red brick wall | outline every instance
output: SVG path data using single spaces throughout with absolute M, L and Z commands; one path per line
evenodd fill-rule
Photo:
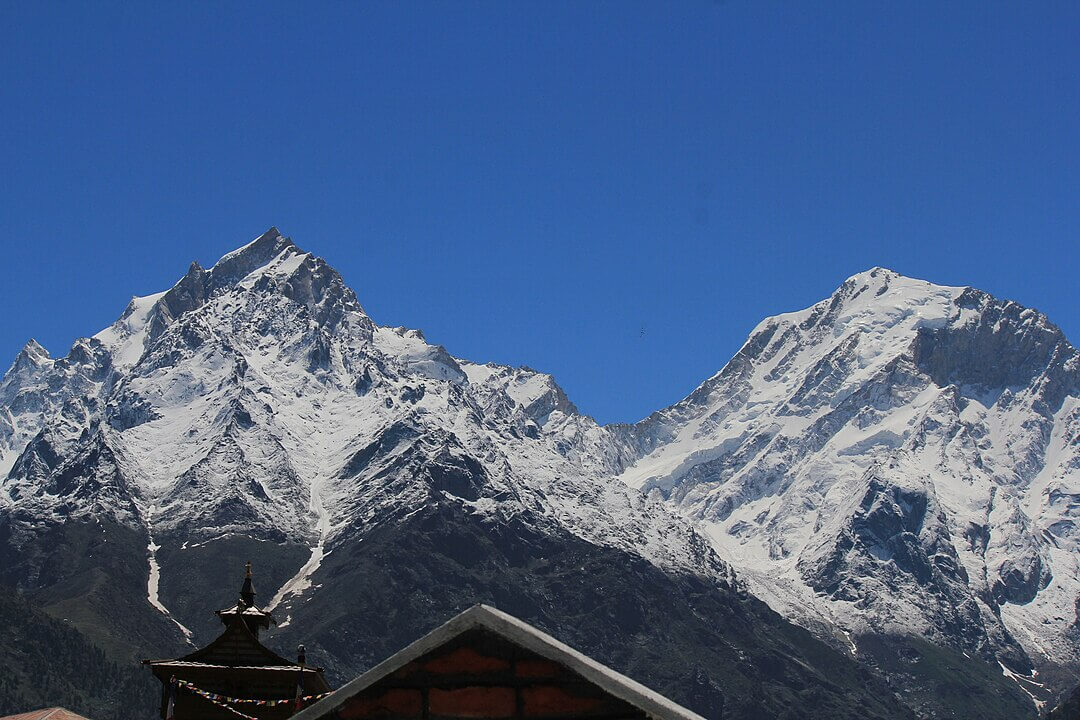
M 337 711 L 338 720 L 366 720 L 374 718 L 393 718 L 403 720 L 462 720 L 466 718 L 527 718 L 531 720 L 565 720 L 571 718 L 622 719 L 645 718 L 644 713 L 611 695 L 567 668 L 519 647 L 492 633 L 476 630 L 465 634 L 444 646 L 416 660 L 346 701 Z

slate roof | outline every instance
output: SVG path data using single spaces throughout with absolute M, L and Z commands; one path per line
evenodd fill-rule
M 350 699 L 404 666 L 470 630 L 485 629 L 537 654 L 562 665 L 609 693 L 659 720 L 706 720 L 700 716 L 626 676 L 613 670 L 530 625 L 495 608 L 481 604 L 473 606 L 324 698 L 293 716 L 292 720 L 317 720 L 332 713 Z
M 206 646 L 179 658 L 159 660 L 144 660 L 144 664 L 152 666 L 170 666 L 180 662 L 192 665 L 215 666 L 290 666 L 294 668 L 300 667 L 261 644 L 245 623 L 236 619 L 235 615 L 223 633 Z

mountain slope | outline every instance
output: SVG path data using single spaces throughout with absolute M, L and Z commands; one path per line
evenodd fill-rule
M 9 589 L 5 588 L 0 591 L 0 624 L 5 629 L 0 638 L 0 666 L 5 670 L 0 675 L 0 713 L 10 714 L 58 704 L 91 717 L 109 719 L 126 716 L 120 708 L 127 708 L 145 717 L 154 711 L 159 684 L 140 667 L 115 662 L 73 627 L 44 613 Z

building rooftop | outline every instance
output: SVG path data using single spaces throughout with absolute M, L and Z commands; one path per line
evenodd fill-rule
M 389 679 L 408 665 L 435 652 L 471 631 L 479 630 L 492 633 L 515 645 L 562 666 L 589 683 L 639 711 L 646 717 L 662 720 L 705 720 L 701 716 L 683 707 L 636 681 L 600 663 L 519 619 L 487 605 L 475 605 L 296 715 L 290 720 L 318 720 L 331 717 L 352 700 L 379 682 Z M 485 713 L 473 717 L 489 717 Z
M 83 716 L 62 707 L 49 707 L 27 712 L 0 717 L 0 720 L 89 720 Z

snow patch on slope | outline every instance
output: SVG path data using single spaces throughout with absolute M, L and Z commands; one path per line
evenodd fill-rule
M 149 571 L 147 587 L 147 601 L 176 625 L 188 643 L 194 646 L 193 639 L 193 634 L 190 630 L 177 620 L 161 601 L 159 596 L 160 570 L 156 554 L 161 547 L 154 542 L 152 530 L 152 519 L 156 508 L 152 505 L 147 508 L 145 516 L 146 528 L 149 540 L 147 548 L 148 554 Z
M 123 315 L 111 326 L 93 336 L 111 350 L 113 364 L 120 367 L 130 367 L 137 363 L 144 351 L 150 315 L 156 304 L 167 292 L 163 292 L 141 297 L 133 297 Z

